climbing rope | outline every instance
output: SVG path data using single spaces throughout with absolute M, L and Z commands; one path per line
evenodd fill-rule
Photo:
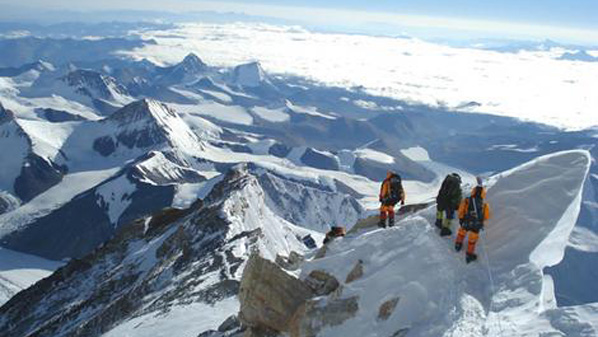
M 493 312 L 493 307 L 494 301 L 493 297 L 495 293 L 495 287 L 494 280 L 492 274 L 490 260 L 487 251 L 485 243 L 487 236 L 484 230 L 483 240 L 481 240 L 482 248 L 486 262 L 486 270 L 487 270 L 490 283 L 491 293 L 490 311 Z M 497 312 L 496 314 L 498 323 L 498 327 L 499 331 L 501 337 L 503 336 L 503 331 L 500 316 Z

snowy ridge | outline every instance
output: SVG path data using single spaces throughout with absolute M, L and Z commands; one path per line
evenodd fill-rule
M 338 326 L 327 327 L 317 336 L 368 336 L 391 335 L 402 329 L 408 331 L 407 336 L 531 336 L 557 333 L 569 336 L 594 336 L 598 331 L 598 325 L 594 315 L 598 308 L 594 305 L 561 309 L 554 306 L 552 282 L 543 275 L 542 267 L 559 261 L 576 217 L 580 202 L 579 196 L 590 165 L 588 153 L 584 151 L 568 151 L 543 157 L 494 178 L 487 199 L 494 211 L 492 219 L 488 223 L 477 248 L 480 259 L 476 263 L 466 264 L 462 253 L 454 253 L 452 240 L 440 239 L 433 226 L 434 210 L 430 209 L 401 221 L 398 226 L 389 230 L 376 230 L 329 244 L 327 257 L 309 262 L 303 267 L 302 275 L 307 276 L 311 270 L 322 269 L 343 280 L 357 260 L 363 260 L 364 278 L 344 286 L 343 297 L 359 296 L 359 311 L 355 317 Z M 388 320 L 383 322 L 377 321 L 374 317 L 382 303 L 395 297 L 399 297 L 399 304 Z
M 0 247 L 0 306 L 2 305 L 17 293 L 31 286 L 40 279 L 48 276 L 56 269 L 61 266 L 61 263 L 47 260 L 37 257 L 12 251 Z
M 187 210 L 166 210 L 123 227 L 115 237 L 83 259 L 74 261 L 28 290 L 20 293 L 0 309 L 0 330 L 10 334 L 19 335 L 36 334 L 57 336 L 146 336 L 151 332 L 152 336 L 167 337 L 176 331 L 178 336 L 196 336 L 207 329 L 214 329 L 239 308 L 234 298 L 238 290 L 238 282 L 249 252 L 257 250 L 274 259 L 277 253 L 306 250 L 299 238 L 310 233 L 319 241 L 322 235 L 293 225 L 274 214 L 268 207 L 257 179 L 241 166 L 228 173 L 225 178 L 214 187 L 203 203 L 197 203 Z M 155 326 L 156 314 L 165 325 Z M 43 291 L 51 286 L 52 292 Z M 188 317 L 195 317 L 192 323 Z

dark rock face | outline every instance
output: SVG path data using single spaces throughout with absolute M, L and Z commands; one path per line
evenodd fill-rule
M 6 192 L 0 192 L 0 215 L 12 210 L 16 208 L 20 205 L 20 202 L 17 198 L 10 194 Z
M 310 148 L 308 148 L 305 152 L 301 158 L 301 161 L 306 165 L 316 168 L 327 170 L 339 170 L 339 162 L 335 157 L 331 156 L 318 152 L 317 152 Z
M 80 257 L 85 256 L 100 244 L 111 238 L 119 226 L 171 205 L 176 188 L 172 185 L 158 186 L 135 180 L 136 190 L 126 198 L 131 202 L 121 215 L 117 224 L 112 224 L 108 216 L 106 206 L 98 201 L 97 188 L 91 190 L 77 196 L 62 207 L 28 225 L 21 230 L 4 237 L 2 245 L 8 248 L 44 257 L 49 259 L 58 260 L 65 258 Z
M 44 192 L 61 181 L 63 177 L 67 172 L 67 168 L 64 166 L 60 166 L 49 162 L 34 154 L 29 154 L 26 159 L 24 165 L 21 169 L 21 173 L 16 179 L 14 185 L 15 194 L 24 201 L 28 201 L 32 199 L 36 196 Z
M 280 158 L 284 158 L 285 157 L 290 153 L 291 149 L 285 145 L 280 143 L 276 143 L 269 148 L 269 154 L 273 155 Z
M 6 110 L 0 102 L 0 124 L 10 121 L 14 119 L 14 115 L 10 110 Z
M 86 119 L 82 117 L 65 111 L 48 108 L 36 109 L 36 113 L 44 118 L 50 122 L 54 123 L 58 123 L 72 121 L 82 121 Z
M 102 156 L 106 157 L 112 154 L 116 149 L 116 145 L 112 137 L 108 136 L 104 136 L 104 137 L 97 138 L 93 143 L 93 149 L 97 152 L 101 154 Z

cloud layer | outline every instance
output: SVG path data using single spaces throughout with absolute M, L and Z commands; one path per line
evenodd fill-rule
M 582 129 L 598 125 L 598 95 L 594 94 L 598 83 L 598 63 L 556 60 L 565 51 L 557 50 L 538 52 L 500 53 L 492 51 L 449 47 L 407 38 L 395 38 L 354 35 L 313 33 L 298 27 L 286 27 L 261 24 L 186 24 L 172 30 L 144 32 L 143 37 L 156 39 L 158 43 L 131 53 L 135 58 L 146 58 L 159 63 L 172 63 L 180 61 L 188 52 L 195 52 L 211 65 L 230 66 L 257 59 L 269 73 L 298 75 L 329 85 L 347 87 L 362 86 L 371 93 L 434 106 L 455 108 L 467 105 L 468 110 L 514 117 L 570 129 Z

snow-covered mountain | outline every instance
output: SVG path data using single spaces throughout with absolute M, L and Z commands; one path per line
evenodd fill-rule
M 261 66 L 259 62 L 253 62 L 237 66 L 233 70 L 231 75 L 232 77 L 232 82 L 236 85 L 243 87 L 247 87 L 254 88 L 269 83 L 265 73 Z
M 159 75 L 157 76 L 156 83 L 163 85 L 183 84 L 195 81 L 208 70 L 208 65 L 203 62 L 197 55 L 190 53 L 178 64 L 158 70 Z
M 596 240 L 598 176 L 596 130 L 571 132 L 497 116 L 450 112 L 369 94 L 362 88 L 327 87 L 304 78 L 267 74 L 258 62 L 227 68 L 206 65 L 195 53 L 163 67 L 147 61 L 101 58 L 52 60 L 53 67 L 42 64 L 15 76 L 0 76 L 0 149 L 0 205 L 0 247 L 55 260 L 71 260 L 67 265 L 0 308 L 0 335 L 91 335 L 172 335 L 174 330 L 184 336 L 229 337 L 236 328 L 209 333 L 240 308 L 236 296 L 246 259 L 258 249 L 265 258 L 299 269 L 297 250 L 309 259 L 295 274 L 304 278 L 311 268 L 328 268 L 328 262 L 351 264 L 350 258 L 366 253 L 365 273 L 378 262 L 376 256 L 414 267 L 411 258 L 433 256 L 423 264 L 448 272 L 443 281 L 459 283 L 455 292 L 423 309 L 395 321 L 415 326 L 407 337 L 432 328 L 414 320 L 436 322 L 436 328 L 458 335 L 457 320 L 466 317 L 513 319 L 512 310 L 523 310 L 523 320 L 542 319 L 543 333 L 565 332 L 561 307 L 536 316 L 512 303 L 537 304 L 536 290 L 503 283 L 505 275 L 534 279 L 533 284 L 548 287 L 551 275 L 558 305 L 587 305 L 570 309 L 571 315 L 590 316 L 596 298 L 591 265 L 598 261 Z M 589 150 L 593 161 L 579 201 L 577 197 L 588 164 L 586 152 L 574 151 L 542 158 L 494 179 L 490 192 L 498 226 L 487 230 L 501 246 L 487 248 L 498 286 L 493 290 L 483 286 L 468 294 L 462 272 L 486 284 L 478 267 L 466 268 L 449 253 L 450 244 L 435 237 L 429 225 L 433 210 L 427 209 L 405 219 L 399 229 L 352 234 L 341 245 L 333 244 L 328 257 L 316 261 L 301 239 L 309 233 L 319 243 L 330 226 L 359 224 L 378 207 L 379 185 L 389 169 L 401 174 L 407 194 L 408 211 L 429 207 L 446 173 L 459 172 L 467 185 L 478 175 L 490 176 L 544 155 L 572 149 Z M 526 264 L 513 257 L 518 251 L 525 259 L 546 236 L 550 228 L 568 229 L 557 235 L 558 247 L 537 253 L 552 260 Z M 35 270 L 18 289 L 5 279 L 0 279 L 0 289 L 10 289 L 6 299 L 59 266 L 23 258 Z M 513 247 L 525 232 L 511 218 L 522 209 L 534 211 L 550 209 L 525 218 L 528 227 L 537 226 L 536 218 L 544 220 L 531 239 Z M 390 266 L 377 266 L 362 289 L 386 286 Z M 580 206 L 579 221 L 571 218 L 567 226 L 550 226 L 561 214 L 576 215 L 561 208 Z M 355 317 L 374 331 L 388 333 L 386 323 L 373 323 L 363 310 Z M 559 195 L 536 206 L 525 204 L 532 191 L 545 197 Z M 456 309 L 438 324 L 439 311 L 452 305 Z M 437 276 L 423 271 L 425 289 Z M 422 294 L 420 285 L 412 285 L 405 291 Z M 99 48 L 104 43 L 90 41 L 87 48 Z M 346 321 L 338 329 L 349 329 L 355 322 Z M 432 293 L 450 289 L 445 283 Z M 357 283 L 346 288 L 358 294 Z M 329 273 L 345 272 L 335 266 Z M 564 250 L 564 258 L 551 258 Z M 0 265 L 0 276 L 9 269 Z M 359 307 L 376 306 L 368 301 Z M 579 277 L 569 278 L 570 269 Z
M 241 166 L 227 174 L 213 189 L 203 202 L 196 203 L 186 210 L 167 210 L 134 222 L 120 230 L 115 237 L 81 260 L 74 260 L 28 290 L 19 294 L 2 307 L 0 322 L 3 333 L 10 335 L 94 336 L 103 334 L 117 336 L 130 333 L 141 336 L 150 333 L 161 335 L 173 332 L 169 329 L 186 326 L 187 331 L 181 331 L 181 335 L 195 335 L 218 326 L 223 320 L 238 309 L 235 297 L 247 252 L 258 250 L 273 260 L 277 253 L 305 250 L 301 238 L 310 233 L 320 240 L 322 235 L 291 224 L 274 213 L 267 205 L 264 192 L 257 178 Z M 154 321 L 157 314 L 165 324 L 156 330 Z M 206 310 L 214 311 L 207 319 L 202 319 Z M 53 288 L 51 293 L 44 291 L 49 287 Z M 62 325 L 63 319 L 71 322 Z
M 272 296 L 260 302 L 241 303 L 240 316 L 253 331 L 277 328 L 267 323 L 271 317 L 278 317 L 283 330 L 293 336 L 538 336 L 553 334 L 567 336 L 594 336 L 598 332 L 597 305 L 592 304 L 562 308 L 556 307 L 554 282 L 543 271 L 545 267 L 559 263 L 579 212 L 583 185 L 588 176 L 590 157 L 585 151 L 569 151 L 546 156 L 492 177 L 487 197 L 493 210 L 492 219 L 487 223 L 478 247 L 479 262 L 466 264 L 463 253 L 456 253 L 453 248 L 453 239 L 440 238 L 434 226 L 435 211 L 432 207 L 404 219 L 394 228 L 382 229 L 365 227 L 329 244 L 323 254 L 319 253 L 301 266 L 300 279 L 310 285 L 316 272 L 322 281 L 332 277 L 335 281 L 324 297 L 313 295 L 298 307 L 289 309 L 292 316 L 274 316 L 284 312 L 276 303 L 286 294 L 266 279 L 248 284 L 257 293 Z M 251 295 L 243 295 L 243 299 L 251 302 Z
M 557 263 L 562 257 L 568 234 L 572 229 L 580 206 L 582 188 L 588 173 L 590 159 L 586 151 L 570 151 L 541 158 L 492 178 L 488 196 L 495 211 L 478 248 L 481 256 L 479 263 L 466 264 L 461 254 L 453 252 L 452 241 L 440 238 L 432 226 L 434 210 L 430 208 L 404 219 L 393 229 L 361 229 L 329 245 L 324 258 L 311 258 L 299 267 L 302 279 L 315 270 L 323 270 L 342 282 L 357 262 L 361 261 L 362 275 L 344 283 L 335 296 L 312 299 L 325 309 L 323 316 L 301 316 L 300 324 L 321 336 L 391 335 L 401 331 L 404 336 L 461 336 L 464 332 L 473 336 L 530 335 L 553 333 L 590 335 L 596 332 L 594 306 L 590 305 L 560 309 L 556 308 L 552 283 L 542 272 L 544 267 Z M 312 256 L 300 239 L 309 233 L 319 241 L 323 235 L 294 225 L 277 215 L 270 205 L 263 181 L 242 165 L 233 169 L 215 186 L 207 197 L 187 210 L 167 210 L 122 227 L 115 237 L 81 260 L 74 260 L 51 276 L 17 295 L 1 308 L 0 324 L 7 333 L 15 335 L 94 336 L 142 336 L 150 332 L 156 336 L 166 336 L 176 330 L 181 336 L 194 336 L 215 328 L 240 309 L 236 297 L 245 261 L 251 252 L 258 253 L 267 259 L 276 260 L 276 254 L 287 255 L 294 251 Z M 383 320 L 378 317 L 379 306 L 395 297 L 399 300 Z M 344 314 L 343 300 L 356 297 L 357 309 Z M 330 315 L 344 318 L 331 325 L 325 323 Z M 527 235 L 521 235 L 521 225 L 531 229 Z M 545 212 L 544 204 L 554 205 L 550 212 Z M 343 209 L 335 207 L 329 214 L 337 213 Z M 532 187 L 521 192 L 521 185 Z
M 41 97 L 55 95 L 78 102 L 97 109 L 101 114 L 109 114 L 115 111 L 116 109 L 133 101 L 125 86 L 119 83 L 112 77 L 93 70 L 81 69 L 75 69 L 62 76 L 56 77 L 56 74 L 41 77 L 34 82 L 30 89 L 25 91 L 25 95 L 33 97 Z

